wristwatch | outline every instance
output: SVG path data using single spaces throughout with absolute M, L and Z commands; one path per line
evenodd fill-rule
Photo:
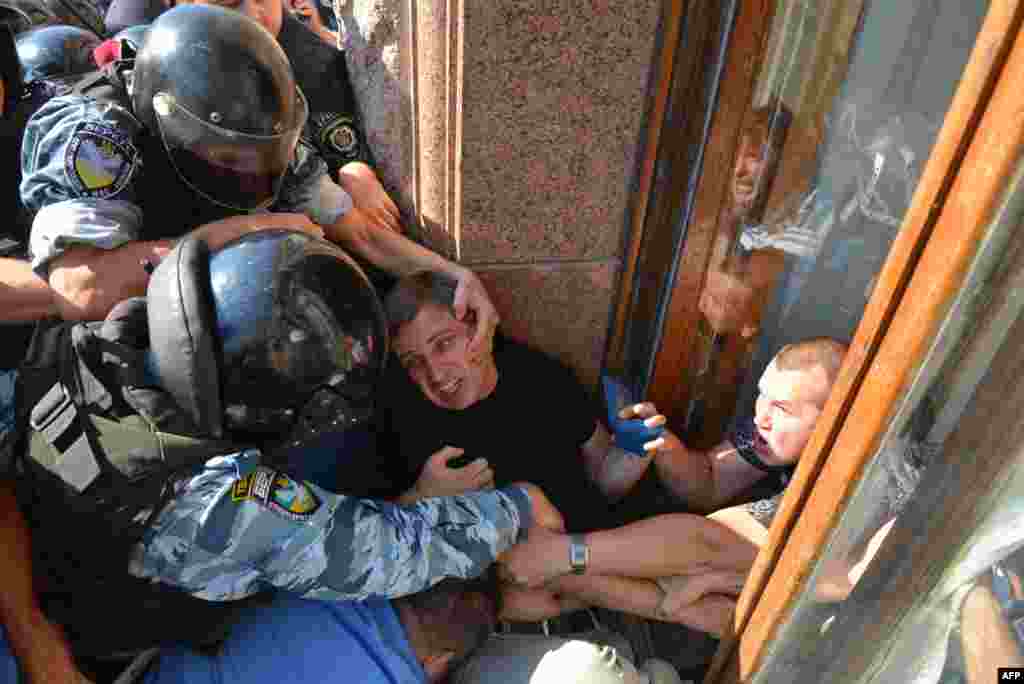
M 571 571 L 575 574 L 584 574 L 589 563 L 590 557 L 590 549 L 586 542 L 584 534 L 575 534 L 570 535 L 569 558 Z

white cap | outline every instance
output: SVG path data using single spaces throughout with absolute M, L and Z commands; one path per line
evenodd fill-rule
M 530 677 L 529 684 L 650 684 L 648 676 L 639 673 L 632 663 L 618 655 L 614 648 L 607 646 L 601 646 L 585 641 L 573 640 L 545 654 Z

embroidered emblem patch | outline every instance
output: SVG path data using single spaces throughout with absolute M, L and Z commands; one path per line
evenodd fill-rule
M 253 475 L 251 474 L 235 481 L 232 487 L 231 493 L 233 501 L 237 502 L 245 500 L 249 498 L 249 496 Z
M 327 146 L 342 154 L 350 154 L 354 152 L 358 144 L 358 139 L 355 130 L 352 126 L 348 118 L 340 118 L 327 124 L 321 134 L 321 140 Z
M 252 500 L 288 518 L 299 521 L 307 519 L 313 515 L 322 503 L 308 486 L 285 475 L 265 468 L 261 468 L 246 476 L 236 480 L 231 489 L 232 500 L 236 502 Z
M 270 505 L 281 513 L 293 519 L 302 520 L 309 518 L 320 507 L 320 501 L 307 485 L 279 473 L 274 479 L 270 500 Z
M 269 497 L 271 486 L 276 474 L 274 471 L 261 468 L 238 480 L 232 485 L 232 500 L 237 502 L 252 499 L 266 503 Z
M 127 136 L 107 125 L 87 122 L 75 132 L 65 154 L 65 171 L 69 182 L 82 197 L 105 198 L 118 194 L 127 185 L 139 163 L 139 153 Z

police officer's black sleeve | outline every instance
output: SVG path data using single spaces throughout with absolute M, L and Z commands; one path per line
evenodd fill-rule
M 278 40 L 292 64 L 298 85 L 308 100 L 310 115 L 303 137 L 327 163 L 332 178 L 337 178 L 339 169 L 349 163 L 357 161 L 374 165 L 362 125 L 343 52 L 325 44 L 319 37 L 294 16 L 288 15 L 284 18 Z

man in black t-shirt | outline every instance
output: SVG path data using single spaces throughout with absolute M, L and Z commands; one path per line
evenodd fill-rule
M 568 368 L 541 353 L 509 340 L 497 339 L 495 349 L 473 357 L 466 351 L 470 327 L 453 316 L 454 283 L 443 274 L 424 272 L 401 279 L 385 301 L 398 365 L 394 364 L 380 396 L 383 440 L 375 467 L 381 478 L 389 478 L 393 496 L 403 503 L 431 496 L 445 496 L 525 478 L 538 485 L 564 515 L 566 529 L 572 534 L 530 539 L 519 556 L 531 558 L 565 558 L 565 574 L 540 588 L 528 577 L 514 577 L 519 586 L 504 593 L 504 619 L 534 621 L 591 604 L 657 619 L 677 621 L 702 630 L 719 633 L 725 628 L 732 600 L 719 594 L 724 585 L 733 593 L 737 575 L 752 563 L 757 548 L 724 525 L 699 515 L 677 514 L 659 516 L 609 530 L 609 502 L 624 496 L 652 464 L 665 443 L 659 438 L 643 444 L 647 452 L 639 456 L 616 447 L 585 391 Z M 662 578 L 712 573 L 701 583 L 701 594 L 671 616 L 660 611 L 666 594 L 657 584 Z M 649 403 L 624 408 L 624 418 L 642 417 L 650 428 L 665 422 Z
M 402 502 L 429 496 L 453 494 L 466 489 L 526 480 L 539 485 L 563 514 L 570 533 L 607 527 L 609 503 L 625 494 L 649 466 L 651 456 L 635 456 L 614 446 L 593 402 L 572 371 L 557 360 L 517 342 L 497 337 L 493 352 L 474 359 L 466 354 L 465 326 L 451 315 L 452 285 L 442 274 L 424 273 L 402 280 L 386 301 L 394 346 L 399 362 L 391 367 L 381 396 L 392 449 L 381 450 L 389 455 L 385 466 Z M 665 418 L 651 415 L 651 424 L 661 424 Z

